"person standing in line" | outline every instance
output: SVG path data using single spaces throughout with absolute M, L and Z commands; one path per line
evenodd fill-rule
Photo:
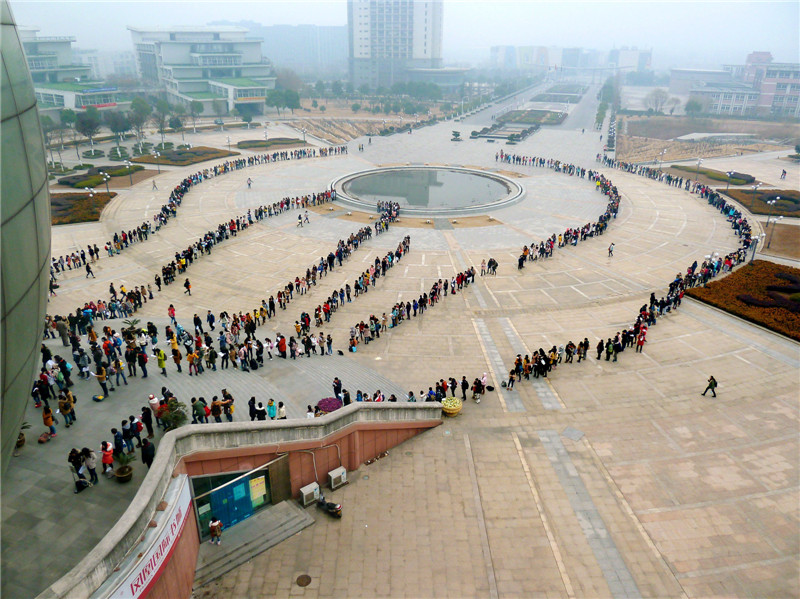
M 90 484 L 98 484 L 98 477 L 96 472 L 97 458 L 95 452 L 84 446 L 81 451 L 81 458 L 83 465 L 90 474 Z
M 142 443 L 142 460 L 147 466 L 149 470 L 155 457 L 155 445 L 146 439 L 144 439 Z
M 148 406 L 143 406 L 141 413 L 141 421 L 147 429 L 147 434 L 148 438 L 153 438 L 154 434 L 153 429 L 152 419 L 153 415 L 151 408 Z
M 714 376 L 710 376 L 708 380 L 708 385 L 702 394 L 704 397 L 709 390 L 712 392 L 713 397 L 717 397 L 715 391 L 718 384 Z
M 284 404 L 284 402 L 280 401 L 279 403 L 278 401 L 277 418 L 279 420 L 283 420 L 287 419 L 286 412 Z
M 51 437 L 57 436 L 56 429 L 54 425 L 54 419 L 52 411 L 49 406 L 44 406 L 42 414 L 43 424 L 49 428 L 49 432 Z
M 277 407 L 273 399 L 269 398 L 267 406 L 267 413 L 270 420 L 275 420 L 277 413 Z

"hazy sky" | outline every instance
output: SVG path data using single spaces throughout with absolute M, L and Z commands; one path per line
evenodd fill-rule
M 476 63 L 488 60 L 488 48 L 493 45 L 545 45 L 576 46 L 605 50 L 626 45 L 654 48 L 653 65 L 656 69 L 671 66 L 716 66 L 721 63 L 742 63 L 751 50 L 771 51 L 776 61 L 800 62 L 800 5 L 799 1 L 695 2 L 669 0 L 657 2 L 551 2 L 534 0 L 496 1 L 444 0 L 444 61 L 468 61 Z M 214 20 L 252 20 L 266 25 L 289 24 L 345 25 L 347 21 L 345 0 L 313 1 L 290 1 L 264 0 L 249 2 L 208 2 L 201 0 L 180 0 L 164 2 L 128 1 L 10 0 L 18 25 L 40 27 L 42 35 L 75 35 L 80 48 L 132 50 L 127 25 L 201 25 Z

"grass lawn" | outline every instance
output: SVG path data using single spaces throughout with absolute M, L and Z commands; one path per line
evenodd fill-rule
M 511 111 L 501 116 L 498 121 L 502 123 L 512 123 L 528 125 L 538 124 L 547 125 L 553 125 L 560 124 L 566 117 L 566 113 L 561 113 L 544 110 L 518 110 L 516 111 Z
M 697 287 L 687 290 L 687 295 L 791 338 L 800 341 L 800 269 L 761 260 L 755 260 L 752 265 L 748 264 L 741 266 L 728 276 L 710 282 L 707 287 Z
M 278 149 L 282 149 L 290 147 L 300 147 L 308 144 L 296 138 L 273 138 L 266 140 L 244 140 L 237 143 L 237 148 L 242 149 L 268 149 L 273 148 Z

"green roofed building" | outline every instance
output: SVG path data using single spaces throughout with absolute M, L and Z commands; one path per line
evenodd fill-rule
M 247 28 L 233 26 L 211 27 L 130 28 L 140 74 L 145 83 L 163 86 L 171 103 L 188 105 L 193 100 L 203 103 L 203 114 L 218 114 L 222 107 L 226 113 L 243 105 L 256 106 L 255 112 L 262 112 L 268 90 L 275 89 L 275 77 L 271 62 L 262 55 L 260 38 L 247 37 Z

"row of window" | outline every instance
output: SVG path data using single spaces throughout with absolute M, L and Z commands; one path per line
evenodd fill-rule
M 800 79 L 800 71 L 778 70 L 771 70 L 767 70 L 766 77 L 769 78 L 799 79 Z

